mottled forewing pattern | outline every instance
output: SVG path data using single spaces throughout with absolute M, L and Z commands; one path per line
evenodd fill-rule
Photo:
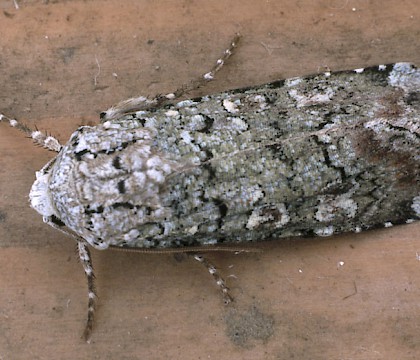
M 222 93 L 137 112 L 114 120 L 107 120 L 95 127 L 83 127 L 76 131 L 59 155 L 53 166 L 50 190 L 61 220 L 71 229 L 95 247 L 122 246 L 142 248 L 185 247 L 226 243 L 242 243 L 273 238 L 308 235 L 326 235 L 406 222 L 420 217 L 419 167 L 420 148 L 419 131 L 419 71 L 409 64 L 402 63 L 354 71 L 350 71 L 284 80 L 261 86 Z

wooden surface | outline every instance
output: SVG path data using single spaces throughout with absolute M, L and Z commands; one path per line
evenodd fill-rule
M 324 238 L 272 241 L 263 245 L 264 252 L 256 254 L 209 254 L 225 276 L 236 302 L 226 307 L 207 272 L 189 258 L 176 259 L 170 255 L 147 255 L 94 251 L 100 305 L 91 345 L 80 339 L 85 320 L 87 301 L 84 275 L 75 253 L 75 244 L 44 224 L 41 219 L 28 205 L 28 193 L 36 172 L 54 155 L 37 147 L 13 129 L 1 123 L 0 133 L 0 359 L 396 359 L 415 359 L 420 357 L 420 263 L 415 255 L 420 251 L 419 223 L 367 232 Z M 191 95 L 198 95 L 322 71 L 356 68 L 399 61 L 410 61 L 420 65 L 420 3 L 416 1 L 235 1 L 99 1 L 33 1 L 18 1 L 19 9 L 15 9 L 13 1 L 0 1 L 0 112 L 52 133 L 64 143 L 79 124 L 96 124 L 99 112 L 122 99 L 139 94 L 152 95 L 169 92 L 208 70 L 237 31 L 244 35 L 239 49 L 214 82 Z

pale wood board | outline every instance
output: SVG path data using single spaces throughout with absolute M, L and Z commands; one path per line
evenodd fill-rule
M 100 302 L 92 343 L 87 345 L 80 338 L 86 316 L 87 296 L 84 275 L 75 253 L 75 244 L 44 224 L 39 216 L 28 207 L 28 193 L 36 172 L 54 155 L 37 147 L 13 129 L 1 123 L 0 133 L 0 359 L 400 359 L 417 359 L 420 355 L 420 264 L 415 254 L 420 251 L 419 223 L 363 233 L 321 238 L 269 242 L 263 246 L 264 252 L 256 254 L 210 254 L 211 258 L 226 277 L 236 301 L 226 308 L 209 275 L 192 260 L 178 261 L 171 255 L 146 255 L 111 252 L 93 252 Z M 221 1 L 145 1 L 140 0 L 42 1 L 17 1 L 20 7 L 16 11 L 13 1 L 0 1 L 0 111 L 50 132 L 64 142 L 79 124 L 96 124 L 99 113 L 118 101 L 138 94 L 153 95 L 171 91 L 208 70 L 237 31 L 244 35 L 238 51 L 212 84 L 190 95 L 199 95 L 322 71 L 356 68 L 399 61 L 410 61 L 420 65 L 420 3 L 416 1 Z M 250 324 L 261 325 L 251 338 L 244 335 Z

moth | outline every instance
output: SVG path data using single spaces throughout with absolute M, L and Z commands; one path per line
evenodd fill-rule
M 45 223 L 76 239 L 80 258 L 88 280 L 89 295 L 88 316 L 84 337 L 89 340 L 94 319 L 96 296 L 89 246 L 99 249 L 126 248 L 148 251 L 182 251 L 194 253 L 208 249 L 221 249 L 225 244 L 239 248 L 249 243 L 294 236 L 328 235 L 414 221 L 420 217 L 420 71 L 408 62 L 276 81 L 271 83 L 180 101 L 175 101 L 189 90 L 211 80 L 231 54 L 238 41 L 238 35 L 210 72 L 198 80 L 174 93 L 150 99 L 142 97 L 126 100 L 102 113 L 100 125 L 83 126 L 76 130 L 64 146 L 54 138 L 29 129 L 15 120 L 3 116 L 10 124 L 27 133 L 38 143 L 59 154 L 38 171 L 29 195 L 31 206 L 42 216 Z M 214 267 L 203 257 L 195 255 L 214 275 L 228 302 L 228 289 Z

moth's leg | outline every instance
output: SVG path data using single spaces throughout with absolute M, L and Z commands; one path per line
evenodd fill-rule
M 57 152 L 61 150 L 62 146 L 57 139 L 52 136 L 43 133 L 37 129 L 33 130 L 23 124 L 19 122 L 15 119 L 10 118 L 0 113 L 0 121 L 7 120 L 11 126 L 17 129 L 25 134 L 29 137 L 33 139 L 35 143 L 49 150 Z
M 191 254 L 194 258 L 196 260 L 205 266 L 205 267 L 208 271 L 213 277 L 215 279 L 216 283 L 222 292 L 223 299 L 225 304 L 228 304 L 233 301 L 233 299 L 230 295 L 229 293 L 229 289 L 226 285 L 226 284 L 224 280 L 221 276 L 216 268 L 208 259 L 203 256 L 199 254 Z
M 78 250 L 79 258 L 82 264 L 87 278 L 88 286 L 88 312 L 86 325 L 82 336 L 86 342 L 90 342 L 91 335 L 94 322 L 95 311 L 96 309 L 97 298 L 94 280 L 94 275 L 90 252 L 87 246 L 84 242 L 80 241 L 78 243 Z
M 210 71 L 204 74 L 199 78 L 179 88 L 173 93 L 158 96 L 153 99 L 149 99 L 143 96 L 133 98 L 123 101 L 101 113 L 101 120 L 102 122 L 116 119 L 124 115 L 143 110 L 143 111 L 153 109 L 162 106 L 179 98 L 186 93 L 192 90 L 194 90 L 213 80 L 216 74 L 223 66 L 226 61 L 233 53 L 233 51 L 236 47 L 240 38 L 240 34 L 236 34 L 229 46 L 224 52 L 221 58 L 218 59 Z
M 193 90 L 197 89 L 214 79 L 215 75 L 223 66 L 227 60 L 232 55 L 234 50 L 237 46 L 240 38 L 240 34 L 236 34 L 229 46 L 224 52 L 221 58 L 217 59 L 215 64 L 210 71 L 204 74 L 196 80 L 189 83 L 176 90 L 173 94 L 166 94 L 171 98 L 176 99 L 182 96 L 186 93 Z

